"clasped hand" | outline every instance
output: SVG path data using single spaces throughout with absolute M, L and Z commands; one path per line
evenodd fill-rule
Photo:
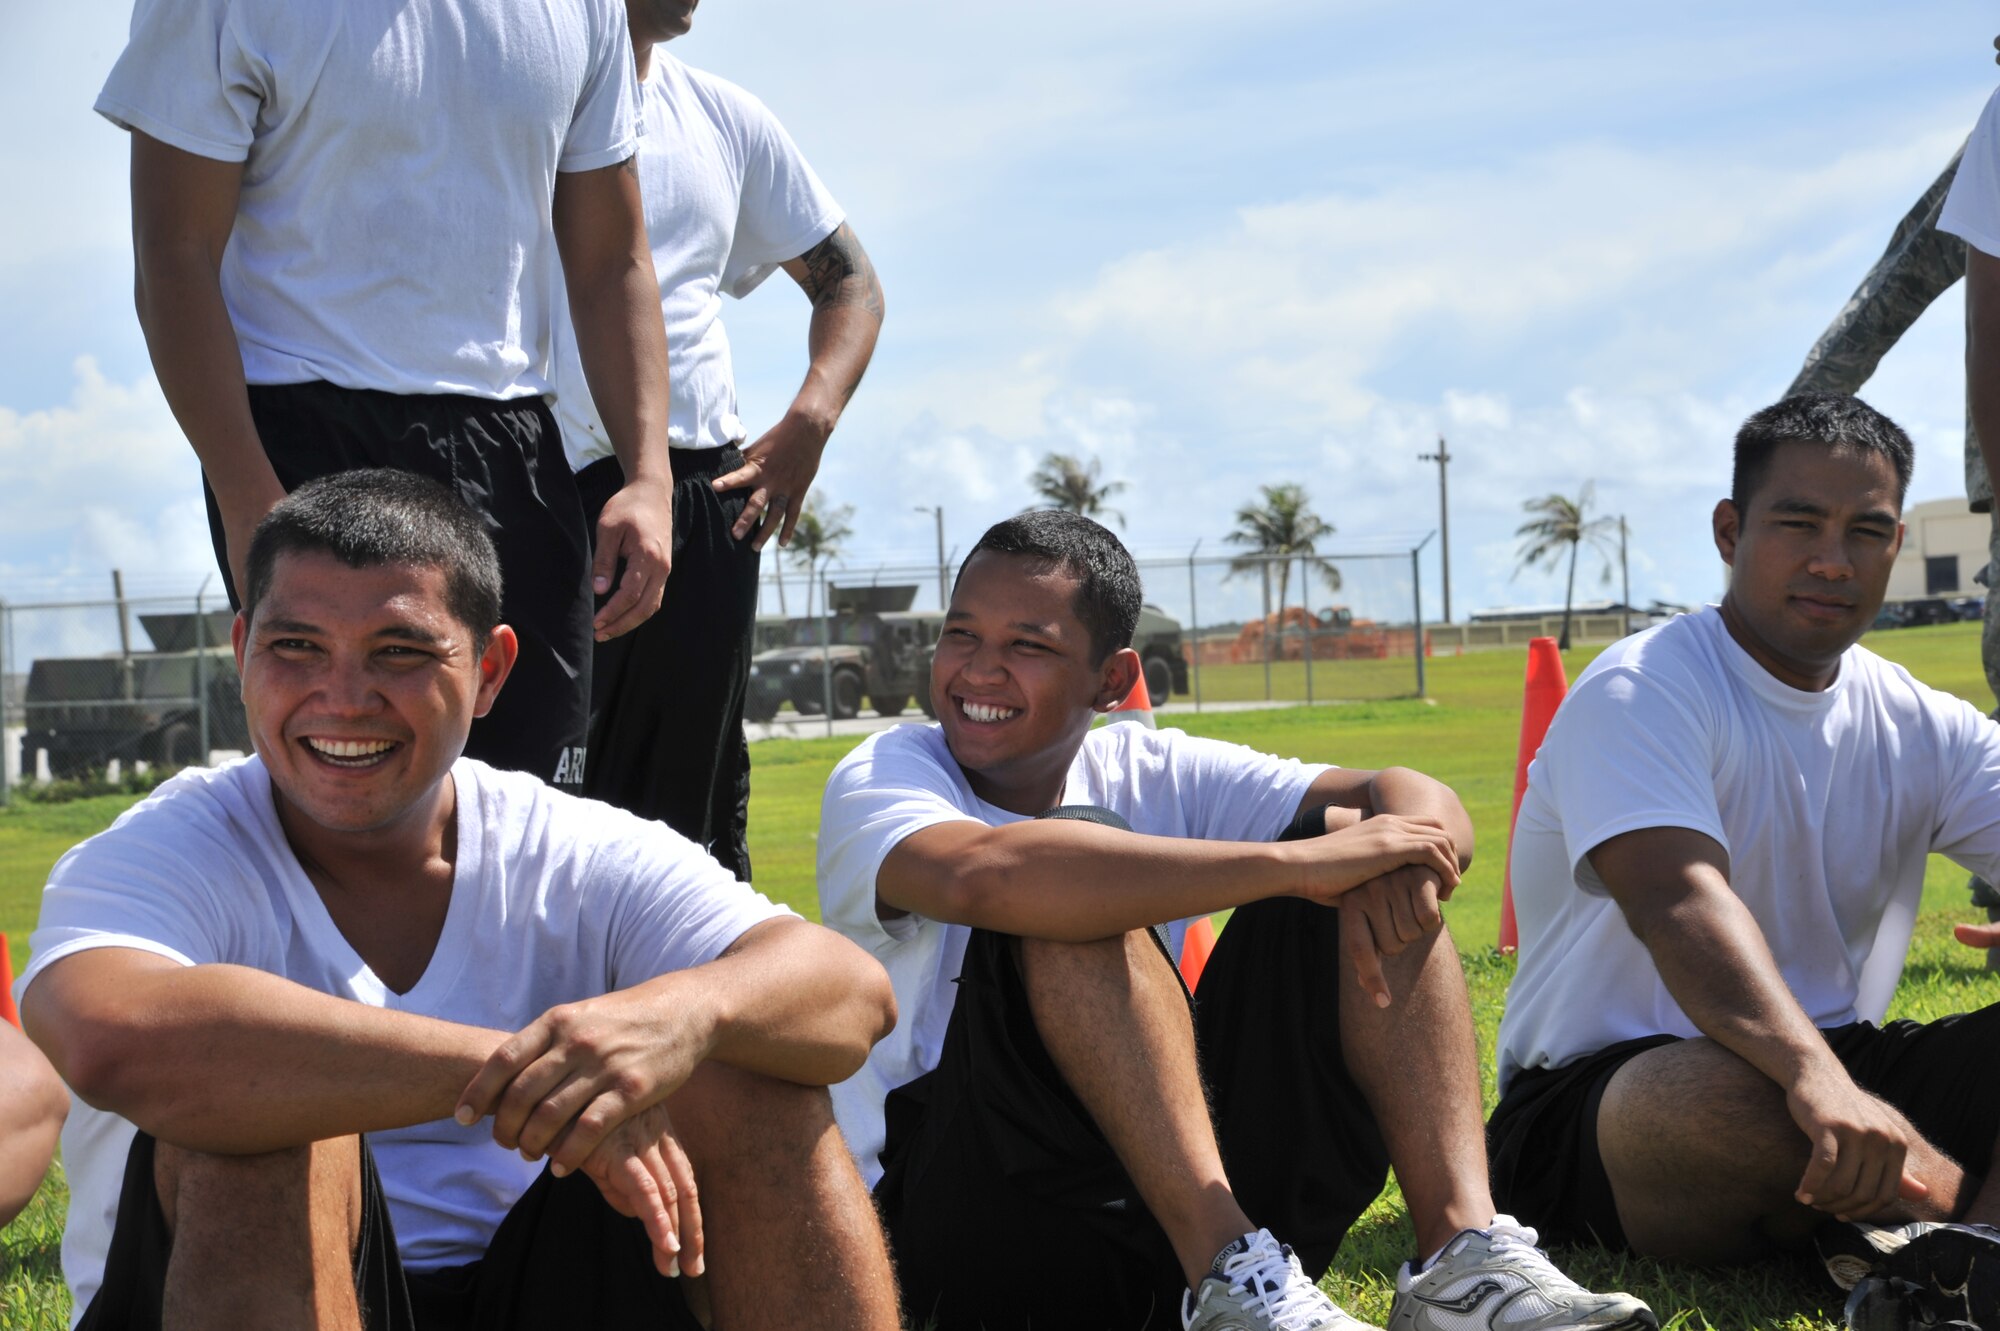
M 1450 897 L 1460 878 L 1455 846 L 1440 821 L 1429 818 L 1379 814 L 1298 844 L 1309 848 L 1316 861 L 1308 898 L 1339 908 L 1342 944 L 1355 970 L 1357 981 L 1378 1007 L 1387 1007 L 1393 999 L 1381 961 L 1384 956 L 1395 956 L 1426 934 L 1438 932 L 1444 922 L 1439 904 Z
M 1859 1088 L 1843 1073 L 1803 1078 L 1787 1092 L 1787 1109 L 1810 1143 L 1810 1156 L 1796 1192 L 1797 1200 L 1842 1221 L 1880 1216 L 1899 1200 L 1916 1201 L 1928 1196 L 1929 1188 L 1904 1168 L 1911 1143 L 1919 1138 L 1915 1129 L 1897 1109 Z
M 664 1101 L 686 1081 L 708 1052 L 697 1024 L 662 994 L 625 991 L 553 1008 L 499 1045 L 467 1086 L 456 1109 L 456 1120 L 465 1125 L 491 1115 L 495 1141 L 531 1160 L 546 1157 L 558 1177 L 580 1169 L 594 1181 L 613 1208 L 644 1223 L 663 1274 L 702 1273 L 702 1226 L 691 1167 L 674 1133 Z

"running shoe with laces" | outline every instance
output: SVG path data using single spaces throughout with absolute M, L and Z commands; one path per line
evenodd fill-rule
M 1882 1273 L 1894 1281 L 1911 1284 L 1925 1291 L 1928 1305 L 1938 1321 L 1959 1320 L 1983 1327 L 2000 1328 L 2000 1227 L 1983 1224 L 1950 1223 L 1928 1226 L 1885 1260 Z
M 1537 1232 L 1500 1215 L 1486 1228 L 1461 1231 L 1426 1270 L 1414 1273 L 1408 1263 L 1401 1268 L 1388 1331 L 1561 1331 L 1572 1327 L 1596 1331 L 1657 1331 L 1659 1321 L 1645 1303 L 1625 1293 L 1597 1294 L 1582 1288 L 1557 1269 L 1536 1245 Z
M 1182 1298 L 1183 1331 L 1381 1331 L 1341 1310 L 1306 1277 L 1296 1256 L 1267 1230 L 1261 1228 L 1232 1242 L 1218 1254 L 1208 1275 Z
M 1882 1274 L 1888 1261 L 1911 1241 L 1939 1226 L 1930 1222 L 1912 1222 L 1900 1225 L 1884 1226 L 1869 1223 L 1828 1220 L 1814 1230 L 1815 1249 L 1830 1277 L 1840 1289 L 1851 1291 L 1866 1277 Z

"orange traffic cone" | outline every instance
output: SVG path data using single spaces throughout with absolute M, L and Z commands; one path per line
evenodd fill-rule
M 1141 672 L 1132 690 L 1123 701 L 1107 713 L 1107 720 L 1112 722 L 1131 721 L 1142 724 L 1148 728 L 1157 728 L 1150 697 L 1143 673 Z
M 1529 643 L 1522 719 L 1510 821 L 1510 861 L 1503 884 L 1503 902 L 1498 944 L 1501 953 L 1512 953 L 1518 950 L 1518 936 L 1511 887 L 1511 840 L 1528 784 L 1528 770 L 1567 691 L 1566 677 L 1556 639 L 1540 636 Z
M 21 1022 L 12 993 L 14 978 L 6 935 L 0 933 L 0 1017 L 20 1028 Z
M 1181 974 L 1190 992 L 1194 991 L 1216 942 L 1216 935 L 1211 918 L 1207 916 L 1197 916 L 1190 922 L 1186 931 L 1180 963 Z

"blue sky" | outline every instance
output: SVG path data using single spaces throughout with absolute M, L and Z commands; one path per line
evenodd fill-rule
M 824 497 L 856 507 L 855 565 L 929 558 L 932 522 L 912 505 L 942 502 L 953 547 L 1029 501 L 1025 477 L 1044 451 L 1094 452 L 1119 480 L 1127 541 L 1144 556 L 1214 549 L 1258 484 L 1301 481 L 1345 545 L 1384 549 L 1436 526 L 1435 469 L 1417 460 L 1442 431 L 1451 442 L 1455 607 L 1560 599 L 1556 577 L 1511 571 L 1522 500 L 1594 479 L 1601 510 L 1630 516 L 1635 598 L 1704 599 L 1722 585 L 1707 530 L 1736 422 L 1780 393 L 1906 208 L 1955 148 L 1996 81 L 1991 9 L 1973 4 L 1416 5 L 1242 0 L 1237 4 L 805 4 L 709 0 L 676 53 L 750 87 L 776 109 L 845 207 L 882 273 L 890 311 L 879 353 L 821 472 Z M 210 566 L 195 466 L 154 386 L 131 308 L 124 137 L 88 109 L 125 36 L 126 3 L 79 0 L 14 8 L 0 50 L 0 93 L 15 131 L 0 148 L 10 199 L 0 214 L 0 597 L 15 601 L 104 588 L 115 564 L 139 590 L 191 590 Z M 1918 440 L 1913 502 L 1959 491 L 1962 308 L 1954 291 L 1925 318 L 1864 392 Z M 752 430 L 780 412 L 804 367 L 804 301 L 782 277 L 728 313 Z M 1435 542 L 1423 560 L 1429 605 L 1437 595 Z

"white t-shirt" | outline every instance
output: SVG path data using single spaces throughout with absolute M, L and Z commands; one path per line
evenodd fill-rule
M 282 834 L 262 760 L 253 757 L 216 769 L 185 772 L 57 862 L 45 891 L 30 965 L 17 987 L 24 994 L 46 967 L 76 952 L 99 947 L 137 948 L 183 964 L 230 963 L 280 975 L 311 989 L 367 1004 L 493 1029 L 518 1030 L 558 1003 L 592 997 L 713 960 L 752 925 L 790 913 L 763 898 L 665 825 L 556 791 L 534 778 L 463 759 L 452 768 L 458 796 L 456 877 L 445 922 L 428 969 L 407 993 L 394 993 L 373 974 L 338 930 Z M 447 1119 L 369 1135 L 406 1267 L 425 1270 L 477 1260 L 506 1212 L 542 1168 L 494 1144 L 487 1121 L 465 1128 Z M 62 1262 L 80 1316 L 101 1281 L 134 1128 L 128 1121 L 73 1100 L 62 1143 L 71 1191 Z
M 1959 237 L 1989 256 L 2000 256 L 2000 91 L 1996 91 L 1984 108 L 1964 148 L 1960 164 L 1940 213 L 1937 229 Z
M 721 293 L 742 299 L 785 261 L 798 257 L 839 228 L 843 214 L 777 119 L 762 102 L 734 84 L 684 64 L 656 45 L 649 75 L 641 86 L 644 132 L 640 154 L 640 181 L 667 334 L 670 372 L 669 443 L 678 448 L 711 448 L 741 441 L 747 432 L 739 418 L 729 342 L 721 318 Z M 584 379 L 565 300 L 559 294 L 556 313 L 556 409 L 571 465 L 578 470 L 613 451 Z
M 876 877 L 885 858 L 906 836 L 942 822 L 971 821 L 995 826 L 1026 820 L 979 799 L 948 750 L 941 726 L 904 725 L 870 736 L 836 767 L 824 794 L 818 845 L 818 878 L 823 922 L 868 949 L 887 970 L 897 998 L 898 1024 L 876 1047 L 861 1072 L 833 1088 L 835 1114 L 870 1188 L 880 1179 L 886 1095 L 937 1066 L 971 927 L 909 915 L 885 921 L 876 914 Z M 1281 759 L 1239 745 L 1188 736 L 1182 731 L 1120 724 L 1090 731 L 1071 766 L 1061 803 L 1109 807 L 1141 834 L 1223 841 L 1269 842 L 1285 831 L 1324 765 Z
M 1846 651 L 1833 684 L 1820 693 L 1797 690 L 1774 678 L 1730 636 L 1718 608 L 1711 606 L 1609 647 L 1581 676 L 1560 709 L 1532 766 L 1513 842 L 1511 874 L 1522 949 L 1498 1037 L 1502 1088 L 1522 1068 L 1555 1067 L 1619 1041 L 1656 1034 L 1698 1035 L 1585 856 L 1613 836 L 1655 826 L 1692 829 L 1717 840 L 1728 853 L 1732 888 L 1754 916 L 1786 982 L 1807 1015 L 1821 1028 L 1883 1017 L 1901 974 L 1922 889 L 1927 853 L 1937 851 L 1990 878 L 2000 871 L 2000 730 L 1969 704 L 1916 682 L 1905 670 L 1858 646 Z
M 503 0 L 343 0 L 136 0 L 129 41 L 95 105 L 111 121 L 201 157 L 245 164 L 235 226 L 222 260 L 221 283 L 251 384 L 324 381 L 345 387 L 507 399 L 546 392 L 554 244 L 551 207 L 557 174 L 616 165 L 637 151 L 636 82 L 624 7 L 615 0 L 553 0 L 528 7 Z

